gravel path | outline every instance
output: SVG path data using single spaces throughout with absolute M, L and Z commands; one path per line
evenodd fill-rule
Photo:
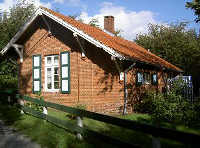
M 24 136 L 23 135 L 18 133 L 13 129 L 7 126 L 3 123 L 4 122 L 0 120 L 0 148 L 41 148 L 41 146 L 33 142 L 28 138 Z

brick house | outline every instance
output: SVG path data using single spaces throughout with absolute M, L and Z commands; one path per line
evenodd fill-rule
M 31 18 L 18 32 L 1 52 L 3 55 L 8 51 L 15 50 L 19 56 L 19 92 L 23 95 L 35 96 L 35 93 L 40 92 L 44 96 L 45 100 L 65 105 L 74 106 L 78 104 L 82 104 L 86 105 L 88 110 L 96 112 L 106 113 L 126 111 L 126 108 L 131 109 L 133 104 L 146 89 L 152 89 L 160 91 L 164 88 L 166 78 L 170 75 L 178 75 L 182 70 L 141 47 L 135 43 L 113 35 L 114 31 L 114 17 L 108 15 L 104 19 L 104 30 L 88 25 L 43 7 L 40 7 Z

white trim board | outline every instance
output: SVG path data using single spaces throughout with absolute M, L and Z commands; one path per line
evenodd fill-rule
M 4 48 L 0 53 L 3 54 L 9 49 L 12 45 L 13 44 L 18 40 L 23 33 L 23 32 L 27 30 L 27 29 L 31 24 L 37 17 L 38 16 L 43 14 L 52 19 L 66 28 L 70 30 L 74 33 L 80 36 L 91 43 L 100 48 L 101 48 L 112 56 L 116 57 L 122 60 L 126 58 L 126 57 L 119 53 L 113 49 L 103 44 L 96 40 L 92 37 L 88 35 L 82 31 L 73 26 L 59 18 L 48 12 L 40 8 L 39 8 L 29 21 L 22 27 L 20 29 L 17 33 Z

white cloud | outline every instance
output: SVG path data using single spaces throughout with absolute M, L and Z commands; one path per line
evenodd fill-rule
M 50 2 L 43 2 L 39 0 L 33 0 L 33 4 L 37 7 L 42 6 L 49 8 L 51 8 L 52 7 Z
M 4 1 L 0 3 L 0 10 L 3 11 L 9 11 L 9 7 L 10 8 L 17 3 L 17 0 L 4 0 Z M 24 2 L 29 3 L 33 3 L 36 7 L 43 6 L 49 8 L 51 8 L 51 3 L 49 2 L 43 2 L 39 0 L 27 0 Z
M 9 8 L 13 6 L 16 2 L 15 0 L 4 0 L 4 1 L 0 3 L 0 9 L 1 11 L 5 11 L 9 10 Z
M 98 14 L 89 17 L 87 12 L 82 12 L 80 16 L 80 18 L 84 20 L 85 23 L 89 23 L 89 22 L 92 18 L 96 18 L 99 20 L 99 24 L 102 29 L 103 29 L 104 20 L 104 16 L 109 15 L 111 15 L 115 17 L 115 30 L 119 29 L 122 30 L 121 35 L 125 38 L 129 40 L 133 40 L 139 32 L 140 33 L 146 33 L 147 31 L 147 27 L 149 23 L 155 23 L 159 24 L 161 22 L 156 21 L 154 17 L 155 17 L 155 14 L 153 12 L 149 11 L 138 11 L 140 12 L 126 10 L 126 8 L 121 6 L 116 6 L 111 3 L 105 2 L 104 2 Z
M 33 0 L 34 5 L 38 6 L 36 7 L 43 6 L 49 8 L 51 8 L 52 7 L 50 2 L 43 2 L 39 0 Z

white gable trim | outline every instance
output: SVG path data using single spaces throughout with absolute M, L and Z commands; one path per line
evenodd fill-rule
M 123 59 L 125 59 L 125 56 L 117 52 L 113 49 L 103 44 L 96 40 L 92 37 L 83 32 L 84 31 L 79 30 L 68 23 L 59 18 L 48 12 L 40 8 L 39 8 L 30 20 L 30 21 L 27 22 L 17 33 L 10 41 L 6 46 L 0 53 L 3 54 L 16 42 L 23 33 L 37 17 L 38 16 L 43 14 L 47 16 L 63 26 L 67 28 L 73 32 L 74 33 L 75 33 L 88 41 L 98 47 L 101 48 L 112 56 L 116 57 L 122 60 Z
M 40 11 L 36 11 L 36 12 L 28 22 L 24 24 L 26 25 L 22 26 L 12 39 L 10 41 L 3 49 L 3 50 L 0 51 L 0 52 L 2 55 L 6 52 L 7 52 L 8 49 L 14 45 L 12 44 L 16 44 L 15 43 L 23 33 L 25 30 L 26 32 L 26 30 L 38 16 L 41 15 Z

